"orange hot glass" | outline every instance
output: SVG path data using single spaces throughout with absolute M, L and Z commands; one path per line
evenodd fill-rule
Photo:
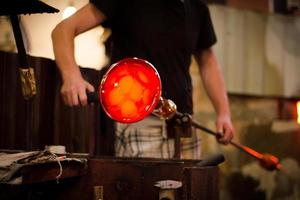
M 103 77 L 100 84 L 99 91 L 99 95 L 102 106 L 104 110 L 113 120 L 124 123 L 133 123 L 142 120 L 154 110 L 158 103 L 161 95 L 161 81 L 158 73 L 152 64 L 145 60 L 137 58 L 126 58 L 112 65 Z

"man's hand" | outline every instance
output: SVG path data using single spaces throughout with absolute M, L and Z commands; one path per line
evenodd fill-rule
M 234 133 L 234 129 L 231 120 L 229 116 L 223 116 L 221 115 L 217 117 L 216 125 L 217 129 L 217 134 L 218 132 L 217 138 L 218 142 L 223 144 L 227 144 L 233 139 Z
M 217 134 L 218 132 L 217 138 L 218 142 L 224 144 L 228 144 L 232 140 L 234 132 L 233 127 L 230 116 L 229 102 L 222 73 L 221 74 L 221 69 L 218 63 L 215 55 L 213 51 L 212 47 L 195 53 L 195 57 L 198 64 L 201 77 L 203 81 L 203 85 L 208 95 L 211 100 L 216 112 L 218 114 L 216 122 Z
M 63 83 L 61 90 L 62 97 L 65 104 L 70 106 L 87 105 L 87 97 L 86 92 L 94 92 L 94 87 L 82 78 L 79 68 L 76 63 L 74 52 L 74 40 L 76 36 L 89 30 L 97 26 L 103 22 L 107 17 L 91 3 L 89 3 L 80 9 L 74 14 L 66 19 L 60 22 L 53 30 L 51 35 L 52 39 L 55 58 L 56 63 L 62 77 Z
M 94 92 L 95 89 L 92 85 L 82 78 L 81 74 L 74 76 L 67 77 L 69 78 L 64 79 L 63 84 L 61 88 L 61 93 L 63 100 L 66 105 L 73 106 L 79 106 L 77 105 L 86 106 L 87 104 L 87 97 L 86 92 Z

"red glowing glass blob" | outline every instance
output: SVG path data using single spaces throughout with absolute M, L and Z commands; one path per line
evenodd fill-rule
M 99 95 L 102 106 L 105 112 L 114 120 L 123 123 L 131 123 L 139 121 L 143 119 L 153 111 L 157 105 L 161 96 L 161 81 L 158 73 L 152 64 L 145 60 L 137 58 L 126 58 L 112 65 L 103 77 L 99 89 Z

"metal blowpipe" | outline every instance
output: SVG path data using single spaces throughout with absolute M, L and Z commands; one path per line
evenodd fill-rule
M 161 98 L 159 105 L 158 103 L 158 108 L 154 110 L 152 114 L 153 114 L 163 119 L 169 119 L 175 116 L 183 116 L 182 119 L 186 121 L 184 122 L 186 123 L 188 119 L 190 124 L 196 128 L 197 128 L 217 137 L 221 137 L 221 134 L 213 131 L 201 125 L 196 121 L 191 119 L 191 117 L 187 118 L 190 115 L 183 114 L 177 111 L 176 106 L 171 100 L 168 100 Z M 270 154 L 260 153 L 252 149 L 251 148 L 236 142 L 230 140 L 229 144 L 230 144 L 255 158 L 259 161 L 260 166 L 269 171 L 278 170 L 280 170 L 282 167 L 278 158 L 273 155 Z

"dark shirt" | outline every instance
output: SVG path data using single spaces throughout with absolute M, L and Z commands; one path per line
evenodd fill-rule
M 177 106 L 178 111 L 193 114 L 192 93 L 192 86 L 189 68 L 191 60 L 191 56 L 194 51 L 209 48 L 216 42 L 216 38 L 210 16 L 209 10 L 207 6 L 199 0 L 186 0 L 185 4 L 178 0 L 90 0 L 94 5 L 106 15 L 107 19 L 102 25 L 112 30 L 112 41 L 111 62 L 113 63 L 125 58 L 132 57 L 137 57 L 147 60 L 154 65 L 160 75 L 162 83 L 162 97 L 172 100 Z

